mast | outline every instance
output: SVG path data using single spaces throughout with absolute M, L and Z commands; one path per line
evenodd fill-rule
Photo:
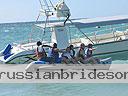
M 66 18 L 64 22 L 64 26 L 65 26 L 67 21 L 68 21 L 78 29 L 80 33 L 81 32 L 93 45 L 94 43 L 79 27 L 77 27 L 77 26 L 74 22 L 73 23 L 71 19 L 69 19 L 71 15 L 70 10 L 66 4 L 64 0 L 61 0 L 58 4 L 57 3 L 55 7 L 54 4 L 50 1 L 52 0 L 42 0 L 44 2 L 40 2 L 42 1 L 40 0 L 39 0 L 41 8 L 41 9 L 40 13 L 44 15 L 45 17 L 46 15 L 45 25 L 43 29 L 44 29 L 43 34 L 44 32 L 43 36 L 44 34 L 45 36 L 45 32 L 49 18 L 49 17 L 54 16 L 57 18 Z

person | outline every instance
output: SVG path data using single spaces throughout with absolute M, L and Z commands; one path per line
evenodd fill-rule
M 42 57 L 46 57 L 46 54 L 44 48 L 43 49 L 42 44 L 39 40 L 37 43 L 36 54 L 38 60 L 40 61 Z
M 54 59 L 54 63 L 61 63 L 61 58 L 59 58 L 59 53 L 60 51 L 57 47 L 57 43 L 54 43 L 53 46 L 49 51 L 49 57 L 55 58 Z
M 36 56 L 38 60 L 39 61 L 43 61 L 51 63 L 49 64 L 53 63 L 54 63 L 54 62 L 53 58 L 49 57 L 47 57 L 47 55 L 45 51 L 41 42 L 39 40 L 37 43 L 36 54 Z
M 75 64 L 79 63 L 73 58 L 72 57 L 70 52 L 70 50 L 71 52 L 70 47 L 67 47 L 65 52 L 63 52 L 62 57 L 63 62 L 67 64 L 69 64 L 71 61 L 74 65 Z
M 83 42 L 80 46 L 80 49 L 78 51 L 76 56 L 79 62 L 80 61 L 81 63 L 85 63 L 85 44 Z
M 92 54 L 95 49 L 95 47 L 94 49 L 92 44 L 88 44 L 87 49 L 85 51 L 86 57 L 86 61 L 93 61 L 91 62 L 95 64 L 100 62 L 101 61 L 97 58 L 94 58 L 92 55 Z
M 85 49 L 85 45 L 82 43 L 80 46 L 80 48 L 77 54 L 77 57 L 80 62 L 84 64 L 91 62 L 94 64 L 98 63 L 97 62 L 95 59 L 95 58 L 92 57 L 92 51 L 96 49 L 92 48 L 92 44 L 88 44 L 86 51 Z
M 75 58 L 75 53 L 74 46 L 72 45 L 68 46 L 70 47 L 70 51 L 72 58 Z
M 94 48 L 92 48 L 92 44 L 88 44 L 86 51 L 85 49 L 86 58 L 88 58 L 92 57 L 92 51 L 96 49 Z

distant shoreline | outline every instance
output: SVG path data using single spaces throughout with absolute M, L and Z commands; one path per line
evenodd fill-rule
M 35 24 L 37 22 L 35 21 L 25 21 L 27 22 L 24 21 L 22 22 L 14 22 L 4 23 L 0 23 L 0 25 L 15 24 L 25 24 L 29 23 L 30 25 L 30 23 Z M 86 19 L 89 19 L 87 18 L 77 18 L 75 19 L 70 19 L 73 20 Z M 46 22 L 44 21 L 37 21 L 38 24 Z M 49 22 L 56 22 L 59 20 L 52 20 Z M 61 20 L 58 22 L 61 22 L 65 20 Z

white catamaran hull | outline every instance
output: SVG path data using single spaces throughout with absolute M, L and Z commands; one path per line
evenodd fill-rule
M 96 48 L 95 52 L 94 50 L 94 55 L 102 55 L 116 53 L 128 51 L 128 39 L 124 40 L 112 42 L 104 43 L 94 45 Z

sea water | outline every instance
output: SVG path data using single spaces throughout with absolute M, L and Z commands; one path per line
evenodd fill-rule
M 127 93 L 128 95 L 128 84 L 0 84 L 0 96 L 128 96 Z
M 127 96 L 128 94 L 128 84 L 0 84 L 0 96 Z M 0 50 L 2 50 L 7 44 L 29 42 L 29 41 L 48 40 L 50 39 L 50 32 L 44 34 L 44 31 L 41 29 L 37 27 L 36 27 L 34 22 L 29 22 L 31 23 L 16 23 L 4 24 L 0 24 Z M 118 24 L 114 25 L 100 26 L 100 28 L 95 27 L 89 28 L 82 28 L 81 30 L 87 34 L 90 35 L 92 35 L 95 30 L 97 33 L 95 34 L 99 34 L 97 31 L 99 30 L 101 31 L 100 34 L 107 32 L 111 32 L 112 30 L 125 31 L 127 28 L 127 23 L 123 24 Z M 128 63 L 128 59 L 126 51 L 125 53 L 115 54 L 110 55 L 113 59 L 113 63 L 120 63 L 124 64 Z M 75 28 L 71 28 L 73 29 L 68 29 L 72 32 L 68 35 L 70 36 L 69 38 L 83 37 L 83 35 Z M 119 26 L 125 26 L 123 27 L 119 28 L 121 27 Z M 106 30 L 106 29 L 110 29 L 111 30 Z

